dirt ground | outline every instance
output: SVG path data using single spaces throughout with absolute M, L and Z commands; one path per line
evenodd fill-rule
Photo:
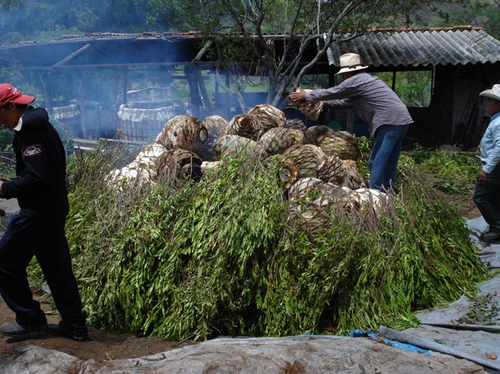
M 32 344 L 48 349 L 58 350 L 84 360 L 93 359 L 99 362 L 109 360 L 142 357 L 198 343 L 192 341 L 178 342 L 169 341 L 156 337 L 140 338 L 129 334 L 115 335 L 93 328 L 89 326 L 90 341 L 80 343 L 64 338 L 56 337 L 43 333 L 28 340 L 17 342 L 5 337 L 0 336 L 0 350 L 8 354 L 9 350 Z M 472 200 L 472 195 L 457 195 L 453 196 L 442 194 L 445 200 L 459 205 L 462 216 L 468 219 L 477 218 L 480 214 Z M 35 297 L 41 302 L 43 310 L 47 312 L 49 323 L 57 323 L 60 319 L 53 311 L 51 298 L 40 296 L 41 292 L 34 291 Z M 14 315 L 0 297 L 0 325 L 4 325 L 13 321 Z
M 482 216 L 472 199 L 472 195 L 466 194 L 449 195 L 442 193 L 438 192 L 444 201 L 448 202 L 452 204 L 458 204 L 461 215 L 467 219 L 473 219 Z
M 99 362 L 107 360 L 142 357 L 182 347 L 187 345 L 196 343 L 191 341 L 181 342 L 174 342 L 155 337 L 139 338 L 129 334 L 114 335 L 91 327 L 89 325 L 89 335 L 92 340 L 85 342 L 77 342 L 66 338 L 56 337 L 46 333 L 40 333 L 32 338 L 24 341 L 15 341 L 10 338 L 0 336 L 0 350 L 5 353 L 10 349 L 15 349 L 21 346 L 29 345 L 33 344 L 43 348 L 61 351 L 83 360 L 94 359 Z M 14 318 L 14 314 L 7 306 L 4 301 L 0 297 L 0 325 L 4 325 L 12 322 Z M 42 309 L 48 313 L 51 313 L 47 315 L 49 323 L 58 323 L 59 319 L 58 315 L 52 311 L 51 300 L 42 301 Z M 40 301 L 40 294 L 34 297 Z

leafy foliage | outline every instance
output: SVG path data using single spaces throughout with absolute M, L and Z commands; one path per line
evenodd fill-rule
M 7 178 L 14 178 L 15 176 L 15 160 L 14 156 L 10 152 L 8 153 L 2 152 L 0 155 L 0 177 Z
M 470 194 L 474 191 L 475 181 L 481 167 L 480 159 L 467 154 L 463 154 L 456 152 L 445 152 L 437 150 L 431 153 L 430 157 L 426 159 L 421 163 L 420 168 L 423 172 L 435 174 L 439 176 L 435 182 L 434 186 L 439 188 L 448 193 L 453 193 Z M 416 153 L 418 158 L 419 152 Z
M 152 19 L 147 17 L 153 8 L 153 2 L 149 0 L 135 0 L 131 1 L 117 0 L 106 0 L 102 1 L 90 0 L 85 2 L 72 0 L 56 0 L 46 1 L 34 0 L 12 1 L 0 2 L 0 10 L 2 14 L 2 26 L 0 30 L 0 39 L 3 44 L 14 43 L 27 40 L 49 40 L 63 35 L 74 34 L 81 34 L 87 32 L 136 32 L 151 31 L 145 28 L 152 26 L 153 29 L 160 27 L 159 23 L 148 24 Z M 26 20 L 36 20 L 36 22 L 26 22 Z
M 412 313 L 418 308 L 428 308 L 457 299 L 462 292 L 472 292 L 476 283 L 484 279 L 486 271 L 469 240 L 461 218 L 454 207 L 443 205 L 415 167 L 402 166 L 399 173 L 404 187 L 398 196 L 389 195 L 378 211 L 367 209 L 347 212 L 339 207 L 332 207 L 328 224 L 313 233 L 305 229 L 301 221 L 289 215 L 289 203 L 277 181 L 278 166 L 276 159 L 261 161 L 225 158 L 216 170 L 211 170 L 197 183 L 146 186 L 124 184 L 111 188 L 104 179 L 108 172 L 124 162 L 127 157 L 116 150 L 101 149 L 95 153 L 78 156 L 71 168 L 71 212 L 68 218 L 67 231 L 85 309 L 91 324 L 110 330 L 145 335 L 151 334 L 178 340 L 189 338 L 206 339 L 218 334 L 266 336 L 332 332 L 339 334 L 358 328 L 377 328 L 381 324 L 398 328 L 418 325 Z
M 431 99 L 432 76 L 432 72 L 428 70 L 429 71 L 408 71 L 396 72 L 396 76 L 394 84 L 394 88 L 396 93 L 405 104 L 407 107 L 429 107 Z M 375 74 L 387 84 L 391 87 L 392 86 L 393 74 L 391 73 L 386 72 Z
M 427 160 L 431 158 L 433 154 L 433 150 L 430 148 L 421 146 L 421 145 L 417 143 L 415 144 L 414 145 L 414 149 L 411 155 L 412 159 L 414 160 L 416 164 L 420 164 L 419 165 L 423 163 Z
M 488 33 L 496 38 L 500 37 L 499 18 L 500 1 L 496 0 L 487 0 L 465 6 L 465 4 L 457 6 L 457 4 L 453 4 L 449 1 L 436 1 L 431 6 L 434 11 L 434 15 L 428 12 L 429 7 L 417 7 L 411 16 L 414 24 L 421 27 L 442 27 L 458 25 L 477 25 L 483 26 Z
M 167 1 L 155 0 L 152 5 L 152 10 L 148 14 L 148 19 L 150 23 L 162 25 L 166 31 L 179 31 L 202 30 L 201 16 L 199 10 L 199 3 L 194 1 Z

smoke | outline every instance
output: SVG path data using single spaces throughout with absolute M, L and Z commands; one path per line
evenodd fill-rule
M 118 115 L 119 111 L 136 110 L 131 117 L 137 119 L 141 110 L 146 121 L 151 121 L 154 116 L 149 110 L 159 112 L 158 108 L 165 108 L 157 121 L 166 121 L 165 114 L 185 113 L 185 108 L 188 104 L 188 86 L 182 71 L 182 64 L 191 62 L 198 51 L 198 41 L 172 37 L 161 32 L 164 26 L 150 18 L 153 3 L 149 0 L 88 0 L 84 2 L 75 0 L 18 0 L 0 2 L 0 66 L 5 68 L 0 74 L 1 80 L 16 85 L 23 92 L 37 96 L 34 106 L 42 106 L 48 109 L 52 119 L 64 125 L 72 136 L 93 138 L 115 136 L 121 120 Z M 148 108 L 139 108 L 134 102 L 150 103 Z M 149 26 L 160 32 L 144 32 Z
M 141 114 L 149 121 L 153 115 L 147 111 L 163 108 L 165 113 L 175 113 L 190 114 L 201 119 L 209 115 L 218 114 L 228 119 L 241 111 L 237 102 L 219 88 L 212 74 L 197 69 L 184 69 L 197 55 L 202 47 L 202 37 L 193 32 L 179 33 L 163 33 L 162 29 L 185 29 L 192 24 L 181 19 L 181 12 L 172 18 L 173 11 L 197 11 L 190 1 L 178 1 L 166 2 L 160 17 L 151 17 L 152 5 L 151 0 L 88 0 L 84 2 L 73 0 L 21 0 L 0 2 L 0 66 L 6 67 L 9 72 L 2 80 L 16 85 L 23 92 L 37 96 L 36 106 L 46 107 L 53 120 L 59 121 L 73 137 L 112 137 L 123 134 L 130 118 L 137 122 Z M 249 107 L 266 102 L 267 98 L 263 87 L 262 93 L 247 95 Z M 150 108 L 139 108 L 135 102 L 151 103 Z M 214 97 L 218 98 L 218 104 L 214 104 Z M 125 135 L 134 140 L 134 135 Z M 146 27 L 154 31 L 144 31 Z
M 32 42 L 0 47 L 0 64 L 7 65 L 11 61 L 17 61 L 21 77 L 15 82 L 10 81 L 21 88 L 20 80 L 22 80 L 23 92 L 37 96 L 36 106 L 43 106 L 48 109 L 52 119 L 60 121 L 73 137 L 114 137 L 117 130 L 123 135 L 129 125 L 137 128 L 137 122 L 143 120 L 155 128 L 159 128 L 174 115 L 185 114 L 189 107 L 189 87 L 182 64 L 189 63 L 198 50 L 192 37 L 180 35 L 172 39 L 171 35 L 156 33 L 126 34 L 109 33 L 94 33 L 83 36 L 67 36 L 41 43 Z M 125 137 L 130 140 L 144 140 L 142 135 L 134 136 L 129 132 Z M 156 116 L 158 124 L 153 126 L 149 122 L 153 121 Z

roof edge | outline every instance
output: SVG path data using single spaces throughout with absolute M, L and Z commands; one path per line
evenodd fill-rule
M 366 32 L 404 32 L 409 31 L 413 32 L 420 31 L 465 31 L 469 30 L 480 31 L 484 30 L 484 27 L 480 26 L 464 25 L 456 25 L 458 26 L 440 27 L 433 27 L 411 28 L 371 28 L 366 30 Z

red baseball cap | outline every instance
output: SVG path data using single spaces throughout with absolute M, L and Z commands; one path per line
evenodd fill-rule
M 18 104 L 29 104 L 35 101 L 36 97 L 32 96 L 24 95 L 16 88 L 10 84 L 6 83 L 2 83 L 4 84 L 0 84 L 0 107 L 1 107 L 10 102 Z

